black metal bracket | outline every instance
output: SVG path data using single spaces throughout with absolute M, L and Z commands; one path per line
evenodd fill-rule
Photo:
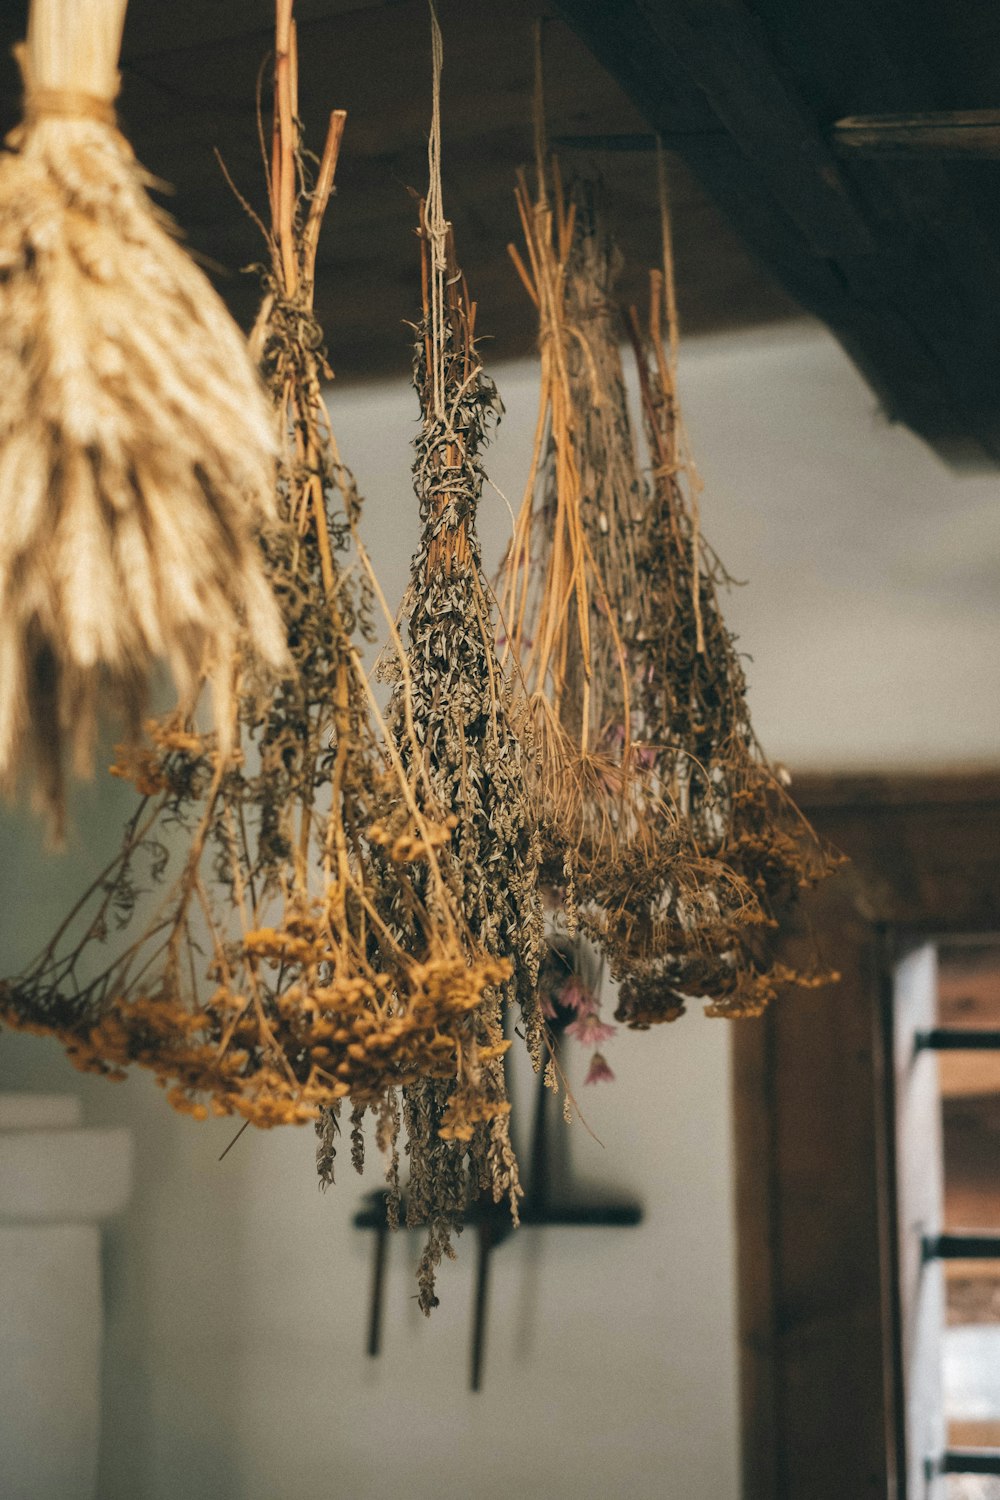
M 935 1260 L 1000 1260 L 1000 1232 L 980 1231 L 951 1231 L 922 1236 L 922 1257 L 924 1262 Z
M 949 1449 L 935 1457 L 926 1458 L 924 1465 L 925 1477 L 929 1481 L 940 1475 L 959 1474 L 1000 1475 L 1000 1449 L 992 1448 L 977 1448 L 973 1449 Z
M 578 1193 L 570 1180 L 554 1181 L 549 1126 L 553 1096 L 540 1076 L 536 1086 L 535 1112 L 529 1154 L 530 1170 L 527 1192 L 518 1212 L 522 1228 L 631 1227 L 641 1223 L 644 1208 L 637 1200 L 594 1198 Z M 480 1197 L 468 1207 L 464 1225 L 476 1231 L 477 1251 L 470 1366 L 470 1389 L 481 1390 L 484 1366 L 490 1270 L 493 1252 L 515 1232 L 508 1205 Z M 374 1259 L 368 1324 L 367 1353 L 374 1357 L 381 1352 L 384 1296 L 388 1251 L 387 1194 L 381 1190 L 369 1195 L 353 1220 L 356 1228 L 375 1233 Z M 400 1224 L 406 1224 L 405 1197 L 400 1206 Z M 558 1046 L 558 1026 L 553 1027 L 553 1047 Z M 416 1230 L 424 1226 L 418 1224 L 405 1226 Z
M 976 1028 L 953 1028 L 940 1027 L 915 1033 L 914 1044 L 917 1053 L 924 1050 L 943 1051 L 1000 1051 L 1000 1029 Z

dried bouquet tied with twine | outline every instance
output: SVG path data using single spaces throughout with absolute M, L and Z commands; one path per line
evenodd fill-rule
M 179 716 L 151 724 L 148 748 L 124 753 L 115 773 L 132 779 L 143 796 L 118 854 L 25 976 L 0 990 L 0 1015 L 8 1024 L 56 1033 L 80 1067 L 119 1076 L 130 1063 L 153 1069 L 175 1107 L 199 1115 L 236 1113 L 258 1126 L 318 1121 L 320 1175 L 331 1179 L 338 1110 L 345 1097 L 354 1105 L 356 1157 L 364 1108 L 377 1110 L 380 1140 L 391 1148 L 399 1129 L 395 1088 L 424 1077 L 454 1080 L 490 1065 L 503 1046 L 484 1046 L 476 1010 L 510 970 L 468 939 L 467 928 L 439 870 L 436 852 L 451 835 L 424 815 L 398 750 L 384 745 L 354 636 L 368 628 L 369 593 L 343 566 L 360 510 L 353 479 L 340 461 L 322 401 L 322 380 L 329 375 L 312 301 L 317 238 L 332 185 L 344 115 L 336 111 L 314 186 L 299 142 L 290 0 L 279 0 L 275 135 L 269 186 L 274 223 L 265 307 L 255 337 L 280 421 L 282 444 L 278 501 L 284 525 L 267 539 L 267 568 L 282 609 L 294 669 L 274 697 L 260 692 L 249 641 L 242 658 L 232 752 Z M 151 917 L 140 894 L 167 882 L 174 837 L 182 841 L 181 871 Z M 102 948 L 112 929 L 138 930 L 139 936 L 107 963 Z M 405 919 L 408 943 L 402 948 L 396 929 Z
M 644 912 L 656 908 L 661 918 L 642 940 L 659 951 L 666 923 L 679 906 L 697 913 L 713 879 L 673 801 L 665 797 L 633 732 L 633 679 L 626 647 L 640 487 L 618 350 L 611 319 L 612 261 L 593 203 L 584 192 L 565 194 L 557 161 L 548 166 L 539 146 L 539 191 L 533 203 L 522 175 L 516 192 L 528 258 L 510 250 L 539 315 L 541 393 L 533 462 L 514 537 L 503 564 L 503 613 L 523 695 L 520 707 L 537 738 L 545 851 L 545 880 L 560 924 L 579 929 L 604 952 L 616 979 L 634 959 Z
M 0 783 L 12 790 L 21 771 L 33 771 L 37 797 L 59 825 L 67 754 L 78 772 L 89 768 L 99 703 L 110 703 L 135 739 L 156 661 L 168 662 L 182 701 L 189 705 L 208 669 L 222 735 L 230 724 L 233 657 L 241 628 L 262 660 L 284 662 L 280 620 L 264 579 L 255 533 L 274 513 L 274 424 L 243 339 L 207 280 L 178 243 L 146 194 L 147 179 L 116 125 L 114 109 L 125 0 L 31 0 L 27 42 L 17 51 L 25 86 L 25 116 L 0 164 Z
M 407 1222 L 429 1228 L 419 1273 L 420 1303 L 426 1312 L 434 1303 L 434 1272 L 469 1204 L 480 1192 L 509 1197 L 514 1215 L 520 1190 L 508 1132 L 508 1106 L 501 1057 L 505 1012 L 516 1006 L 537 1066 L 542 1030 L 536 995 L 542 922 L 536 884 L 538 860 L 536 822 L 524 778 L 524 753 L 508 721 L 509 691 L 496 659 L 492 601 L 483 573 L 475 519 L 484 478 L 480 454 L 501 411 L 495 387 L 482 368 L 475 341 L 475 307 L 457 264 L 451 228 L 443 216 L 440 175 L 440 112 L 441 36 L 432 4 L 433 114 L 429 152 L 430 190 L 420 215 L 423 315 L 415 334 L 414 379 L 422 413 L 413 474 L 420 506 L 421 534 L 403 610 L 406 640 L 403 679 L 395 687 L 389 715 L 404 763 L 416 774 L 426 815 L 453 824 L 448 846 L 440 851 L 441 869 L 475 943 L 507 969 L 506 977 L 485 993 L 475 1016 L 482 1052 L 454 1083 L 423 1079 L 402 1091 L 409 1163 Z M 410 940 L 410 920 L 401 912 L 402 941 Z
M 513 246 L 510 250 L 540 319 L 541 395 L 532 464 L 515 531 L 502 568 L 502 609 L 507 635 L 505 650 L 511 657 L 524 698 L 524 712 L 537 742 L 550 881 L 557 884 L 568 861 L 570 875 L 613 857 L 618 838 L 618 820 L 609 809 L 619 800 L 628 808 L 624 759 L 617 751 L 608 756 L 599 731 L 595 742 L 592 706 L 595 689 L 592 632 L 595 599 L 607 622 L 616 684 L 600 681 L 596 691 L 627 697 L 628 686 L 624 654 L 583 518 L 584 495 L 573 437 L 574 422 L 568 360 L 569 345 L 579 335 L 569 322 L 566 267 L 573 238 L 575 207 L 566 204 L 556 175 L 553 201 L 544 167 L 540 162 L 538 197 L 532 202 L 524 177 L 518 178 L 517 201 L 525 237 L 527 266 Z
M 688 996 L 707 997 L 709 1015 L 758 1015 L 783 983 L 809 987 L 830 982 L 834 974 L 795 972 L 775 961 L 771 948 L 779 910 L 836 867 L 840 860 L 822 844 L 789 795 L 785 777 L 768 764 L 753 733 L 746 696 L 746 682 L 734 640 L 723 619 L 717 590 L 729 579 L 701 532 L 699 511 L 700 480 L 689 449 L 676 389 L 677 324 L 665 189 L 663 185 L 665 272 L 652 272 L 649 327 L 644 330 L 633 310 L 630 322 L 638 363 L 644 425 L 651 459 L 648 491 L 636 540 L 630 599 L 625 606 L 636 725 L 657 782 L 682 813 L 700 853 L 732 877 L 729 900 L 721 883 L 716 911 L 682 923 L 661 955 L 631 965 L 620 990 L 617 1017 L 635 1027 L 678 1017 Z
M 635 1027 L 680 1016 L 687 996 L 707 997 L 713 1014 L 757 1014 L 780 982 L 824 983 L 820 976 L 793 975 L 767 955 L 777 909 L 832 864 L 759 751 L 750 725 L 742 670 L 718 608 L 717 585 L 725 577 L 700 534 L 697 478 L 680 425 L 675 389 L 676 320 L 670 279 L 654 278 L 653 332 L 641 362 L 643 414 L 653 462 L 649 486 L 640 481 L 619 349 L 619 314 L 614 294 L 618 257 L 606 223 L 601 191 L 578 182 L 565 193 L 556 161 L 547 180 L 539 128 L 539 193 L 532 204 L 522 177 L 517 191 L 528 262 L 512 249 L 516 266 L 539 311 L 542 397 L 531 482 L 505 565 L 507 623 L 537 721 L 543 752 L 543 800 L 549 814 L 548 879 L 557 909 L 553 935 L 558 942 L 561 920 L 597 944 L 621 986 L 617 1016 Z M 565 889 L 558 888 L 559 836 L 572 829 L 577 837 L 564 843 Z M 574 974 L 570 994 L 587 990 Z M 591 1030 L 603 1026 L 595 1006 Z

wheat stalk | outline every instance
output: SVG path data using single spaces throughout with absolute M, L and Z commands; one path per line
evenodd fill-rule
M 24 119 L 0 165 L 0 782 L 10 792 L 22 771 L 34 773 L 36 798 L 60 822 L 65 761 L 83 773 L 91 760 L 98 708 L 108 704 L 123 718 L 127 735 L 136 734 L 157 660 L 166 660 L 182 700 L 190 700 L 206 670 L 212 680 L 218 724 L 228 724 L 233 655 L 242 621 L 258 653 L 275 666 L 285 658 L 280 619 L 264 579 L 256 533 L 274 514 L 274 422 L 243 340 L 220 300 L 145 193 L 148 182 L 114 120 L 125 0 L 31 0 L 27 42 L 17 50 L 25 85 Z

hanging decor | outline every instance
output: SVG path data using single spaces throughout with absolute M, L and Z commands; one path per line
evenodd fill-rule
M 402 1089 L 409 1167 L 407 1222 L 429 1226 L 419 1277 L 420 1303 L 426 1312 L 434 1303 L 434 1268 L 450 1248 L 470 1201 L 483 1191 L 499 1201 L 506 1196 L 516 1217 L 520 1189 L 508 1129 L 508 1106 L 501 1058 L 506 1014 L 519 1018 L 536 1068 L 542 1051 L 541 1018 L 536 997 L 542 928 L 537 882 L 538 856 L 537 821 L 525 777 L 526 754 L 510 724 L 510 691 L 495 652 L 496 623 L 475 529 L 483 480 L 481 452 L 502 409 L 494 385 L 483 370 L 475 342 L 476 308 L 456 261 L 454 239 L 442 203 L 440 93 L 442 54 L 440 30 L 432 3 L 433 113 L 429 147 L 430 184 L 420 223 L 423 306 L 414 349 L 414 381 L 422 412 L 413 473 L 422 529 L 404 607 L 406 647 L 389 714 L 403 763 L 416 774 L 426 816 L 452 823 L 450 840 L 439 852 L 442 869 L 477 945 L 508 973 L 485 993 L 474 1015 L 485 1064 L 448 1082 L 426 1077 Z M 409 920 L 402 921 L 401 937 L 412 942 Z
M 540 396 L 534 453 L 525 494 L 501 573 L 501 594 L 509 654 L 521 692 L 518 707 L 538 745 L 538 793 L 552 942 L 566 972 L 564 995 L 557 989 L 548 1003 L 577 1006 L 580 1037 L 597 1047 L 611 1034 L 598 1005 L 599 974 L 588 982 L 583 971 L 595 969 L 586 945 L 596 946 L 617 981 L 636 964 L 669 950 L 679 933 L 703 927 L 723 902 L 744 906 L 742 883 L 728 867 L 704 856 L 669 785 L 658 776 L 649 748 L 635 737 L 635 684 L 629 651 L 639 574 L 636 541 L 644 502 L 625 390 L 613 297 L 615 257 L 596 198 L 581 185 L 567 194 L 557 162 L 543 145 L 540 58 L 536 96 L 537 194 L 532 200 L 523 174 L 516 190 L 526 254 L 511 246 L 513 261 L 539 315 Z M 588 1077 L 597 1082 L 611 1071 L 598 1051 Z
M 0 989 L 0 1016 L 9 1025 L 57 1034 L 79 1067 L 120 1078 L 131 1063 L 153 1070 L 175 1108 L 197 1115 L 236 1113 L 257 1126 L 316 1121 L 320 1176 L 332 1180 L 339 1110 L 345 1098 L 353 1105 L 352 1157 L 361 1165 L 361 1116 L 372 1106 L 394 1177 L 398 1086 L 421 1080 L 452 1081 L 470 1111 L 479 1080 L 505 1046 L 477 1020 L 483 997 L 507 980 L 510 967 L 475 941 L 437 859 L 451 832 L 424 812 L 423 772 L 405 726 L 387 743 L 354 640 L 359 631 L 371 636 L 374 580 L 355 530 L 361 506 L 352 476 L 340 461 L 321 394 L 330 373 L 312 306 L 318 233 L 332 187 L 345 115 L 335 111 L 314 184 L 299 139 L 294 28 L 290 0 L 277 0 L 276 106 L 269 183 L 273 224 L 264 308 L 253 337 L 280 422 L 278 508 L 283 524 L 265 540 L 266 571 L 281 607 L 293 669 L 273 693 L 262 682 L 250 640 L 244 641 L 233 696 L 232 750 L 179 714 L 152 722 L 146 747 L 124 750 L 113 772 L 133 781 L 142 797 L 118 853 L 26 975 Z M 110 935 L 138 933 L 108 964 L 102 957 Z M 341 562 L 353 547 L 361 582 Z M 165 897 L 153 906 L 141 893 L 166 887 Z M 179 846 L 180 872 L 169 884 Z
M 636 727 L 657 783 L 682 812 L 695 846 L 727 880 L 717 882 L 720 898 L 714 912 L 703 907 L 698 922 L 685 922 L 670 943 L 624 970 L 617 1017 L 638 1028 L 682 1014 L 686 997 L 705 997 L 710 1015 L 759 1016 L 780 985 L 819 986 L 837 978 L 817 964 L 811 972 L 798 972 L 775 960 L 772 947 L 779 909 L 787 910 L 802 890 L 830 874 L 842 861 L 823 845 L 789 795 L 787 774 L 770 766 L 752 729 L 745 678 L 735 642 L 722 617 L 718 587 L 731 581 L 701 532 L 700 513 L 701 482 L 690 449 L 677 395 L 678 328 L 663 153 L 659 157 L 665 270 L 651 272 L 649 322 L 645 330 L 633 309 L 629 321 L 637 359 L 643 417 L 650 467 L 623 616 L 627 624 Z
M 270 409 L 242 344 L 186 258 L 157 222 L 112 116 L 124 0 L 34 0 L 24 66 L 27 114 L 12 157 L 0 165 L 0 345 L 11 371 L 0 404 L 0 506 L 20 497 L 0 541 L 0 779 L 24 752 L 39 756 L 47 806 L 60 810 L 64 741 L 82 765 L 90 748 L 98 689 L 112 689 L 127 726 L 112 772 L 140 794 L 118 851 L 25 974 L 0 985 L 0 1023 L 57 1036 L 79 1068 L 120 1079 L 132 1065 L 153 1071 L 175 1109 L 263 1126 L 313 1122 L 320 1182 L 332 1183 L 343 1108 L 350 1108 L 351 1162 L 363 1168 L 367 1112 L 386 1161 L 385 1221 L 424 1230 L 417 1299 L 424 1313 L 436 1305 L 435 1273 L 468 1217 L 487 1238 L 517 1220 L 523 1192 L 512 1145 L 504 1057 L 518 1034 L 540 1079 L 529 1215 L 535 1223 L 636 1222 L 578 1203 L 567 1220 L 548 1198 L 544 1091 L 561 1085 L 556 1039 L 564 1033 L 591 1049 L 586 1083 L 611 1079 L 600 998 L 604 966 L 619 985 L 617 1019 L 636 1029 L 676 1018 L 696 996 L 716 1015 L 757 1015 L 780 983 L 823 983 L 776 963 L 771 946 L 779 908 L 833 865 L 753 738 L 741 664 L 718 603 L 725 574 L 701 534 L 698 480 L 677 403 L 677 326 L 664 187 L 664 270 L 652 273 L 649 329 L 630 316 L 649 469 L 641 469 L 620 351 L 619 260 L 598 188 L 564 181 L 544 143 L 539 54 L 534 196 L 521 175 L 516 196 L 525 244 L 512 258 L 538 313 L 541 391 L 532 463 L 496 600 L 484 575 L 477 525 L 485 449 L 503 409 L 478 353 L 475 304 L 459 265 L 441 187 L 441 35 L 433 2 L 429 187 L 418 218 L 422 296 L 412 366 L 421 417 L 413 469 L 420 532 L 400 617 L 392 619 L 360 536 L 361 498 L 335 441 L 322 391 L 332 377 L 313 303 L 319 236 L 334 184 L 346 114 L 334 110 L 320 159 L 301 140 L 294 0 L 277 0 L 273 124 L 265 162 L 268 224 L 244 202 L 267 242 L 263 306 L 250 340 Z M 146 679 L 160 654 L 173 665 L 182 702 L 139 732 Z M 384 709 L 360 659 L 383 623 L 389 638 L 379 663 L 392 688 Z
M 237 637 L 246 634 L 263 663 L 284 661 L 280 620 L 264 579 L 255 533 L 274 515 L 274 427 L 241 335 L 213 290 L 146 195 L 147 179 L 116 125 L 117 65 L 127 0 L 31 0 L 26 41 L 17 51 L 24 83 L 24 117 L 0 163 L 0 784 L 11 791 L 23 774 L 60 832 L 66 761 L 81 773 L 90 766 L 99 706 L 111 705 L 135 744 L 158 660 L 169 664 L 182 704 L 189 707 L 207 670 L 223 740 L 232 718 L 230 697 Z
M 704 996 L 712 1014 L 758 1014 L 780 982 L 821 983 L 829 976 L 793 974 L 768 956 L 777 908 L 834 866 L 758 748 L 749 720 L 742 669 L 718 607 L 717 584 L 725 577 L 699 532 L 698 480 L 680 424 L 675 387 L 676 326 L 672 274 L 654 279 L 653 334 L 640 342 L 643 418 L 650 455 L 650 478 L 640 478 L 619 347 L 621 320 L 614 293 L 618 257 L 607 228 L 601 191 L 579 182 L 566 191 L 558 163 L 544 148 L 540 50 L 536 57 L 536 197 L 519 178 L 517 200 L 526 250 L 510 252 L 538 315 L 542 396 L 528 486 L 502 573 L 504 615 L 523 690 L 523 710 L 540 743 L 540 789 L 553 946 L 568 972 L 549 1005 L 583 1006 L 579 1033 L 597 1046 L 609 1035 L 585 976 L 592 943 L 620 985 L 617 1018 L 638 1027 L 680 1016 L 689 997 Z M 589 1077 L 606 1077 L 607 1063 L 598 1052 Z

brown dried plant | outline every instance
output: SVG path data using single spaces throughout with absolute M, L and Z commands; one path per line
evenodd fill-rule
M 432 6 L 434 109 L 430 146 L 430 193 L 420 215 L 423 315 L 416 331 L 413 375 L 422 413 L 413 476 L 420 505 L 421 533 L 404 607 L 406 677 L 395 689 L 389 715 L 404 765 L 416 776 L 426 816 L 453 824 L 449 843 L 439 851 L 440 869 L 475 941 L 507 974 L 485 993 L 474 1015 L 485 1064 L 453 1082 L 424 1078 L 402 1090 L 409 1162 L 408 1223 L 429 1226 L 419 1274 L 420 1302 L 426 1312 L 434 1302 L 434 1272 L 471 1200 L 481 1192 L 509 1198 L 515 1216 L 520 1189 L 508 1131 L 508 1105 L 500 1056 L 506 1013 L 516 1006 L 536 1065 L 541 1053 L 541 1023 L 536 996 L 542 923 L 537 887 L 538 855 L 537 819 L 526 787 L 524 751 L 509 721 L 510 691 L 495 655 L 495 612 L 483 569 L 475 519 L 484 478 L 480 454 L 502 409 L 495 387 L 483 369 L 475 341 L 476 306 L 456 262 L 453 236 L 443 214 L 440 179 L 440 34 Z M 399 930 L 408 941 L 411 923 L 404 915 Z
M 700 534 L 698 481 L 678 412 L 674 382 L 677 339 L 672 277 L 655 276 L 652 335 L 640 345 L 643 418 L 652 457 L 649 482 L 640 476 L 620 349 L 622 320 L 615 293 L 620 257 L 609 232 L 603 190 L 578 180 L 566 193 L 555 161 L 546 177 L 539 141 L 539 192 L 532 205 L 522 176 L 517 192 L 528 257 L 511 254 L 539 313 L 542 397 L 530 483 L 505 564 L 505 615 L 539 740 L 549 863 L 546 874 L 557 908 L 552 937 L 568 924 L 596 943 L 620 985 L 618 1018 L 638 1027 L 682 1015 L 687 997 L 706 997 L 712 1014 L 757 1014 L 781 982 L 816 983 L 826 976 L 792 974 L 769 955 L 778 911 L 798 889 L 825 874 L 833 864 L 753 739 L 740 660 L 720 615 L 717 587 L 726 577 Z M 559 855 L 567 875 L 559 887 Z
M 607 623 L 617 683 L 601 682 L 599 691 L 623 701 L 629 694 L 625 658 L 584 521 L 584 496 L 574 437 L 573 392 L 569 369 L 570 345 L 586 348 L 584 333 L 569 321 L 567 266 L 574 235 L 575 205 L 566 205 L 556 167 L 552 191 L 540 162 L 538 195 L 532 202 L 524 175 L 519 176 L 516 198 L 526 245 L 527 264 L 513 245 L 510 252 L 539 316 L 540 400 L 533 455 L 524 496 L 501 572 L 501 603 L 506 633 L 505 651 L 512 660 L 524 700 L 522 709 L 537 746 L 541 797 L 548 847 L 546 851 L 554 876 L 571 860 L 570 873 L 613 857 L 618 835 L 618 806 L 629 808 L 627 756 L 605 751 L 603 727 L 594 730 L 593 700 L 595 681 L 592 634 L 595 600 Z
M 264 307 L 255 335 L 282 435 L 277 504 L 283 523 L 265 539 L 267 570 L 283 614 L 294 671 L 273 695 L 261 691 L 249 642 L 239 669 L 231 751 L 178 715 L 150 724 L 147 748 L 125 751 L 112 771 L 133 781 L 142 795 L 119 853 L 26 974 L 0 989 L 0 1018 L 14 1026 L 57 1034 L 80 1067 L 120 1077 L 130 1063 L 153 1069 L 175 1107 L 199 1115 L 236 1113 L 258 1126 L 317 1120 L 321 1177 L 331 1179 L 339 1103 L 352 1099 L 356 1160 L 362 1112 L 370 1105 L 379 1117 L 379 1140 L 393 1153 L 400 1115 L 394 1089 L 427 1078 L 449 1081 L 469 1108 L 506 1043 L 479 1019 L 483 1001 L 508 979 L 511 965 L 477 941 L 438 862 L 452 831 L 427 815 L 423 773 L 405 727 L 387 742 L 356 645 L 358 632 L 370 634 L 373 579 L 356 532 L 360 503 L 352 477 L 340 460 L 322 399 L 322 381 L 330 375 L 312 305 L 318 232 L 331 191 L 345 115 L 335 111 L 314 184 L 299 137 L 292 0 L 277 0 L 276 109 L 269 181 L 272 221 Z M 182 842 L 181 870 L 150 918 L 141 894 L 169 883 L 171 828 Z M 102 952 L 112 929 L 136 927 L 140 934 L 107 963 Z
M 503 613 L 523 695 L 519 706 L 537 740 L 538 796 L 542 808 L 546 883 L 561 914 L 555 924 L 578 928 L 605 952 L 613 978 L 621 977 L 637 955 L 662 952 L 682 911 L 697 915 L 714 904 L 716 883 L 726 877 L 703 859 L 673 801 L 664 795 L 633 732 L 633 677 L 627 647 L 637 565 L 635 548 L 643 498 L 616 334 L 613 296 L 616 262 L 594 195 L 580 185 L 566 194 L 557 162 L 539 154 L 537 197 L 532 203 L 522 174 L 517 196 L 528 262 L 512 247 L 513 260 L 539 314 L 540 404 L 529 481 L 502 572 Z
M 830 982 L 833 974 L 795 972 L 775 959 L 772 946 L 780 915 L 804 889 L 830 873 L 841 861 L 817 836 L 788 793 L 786 773 L 770 766 L 753 734 L 740 655 L 722 616 L 718 589 L 731 581 L 701 532 L 699 498 L 702 484 L 691 454 L 677 396 L 677 325 L 665 195 L 664 199 L 665 272 L 652 272 L 649 325 L 643 330 L 633 309 L 630 326 L 638 363 L 643 418 L 651 463 L 645 502 L 634 541 L 635 565 L 624 610 L 632 675 L 635 731 L 663 797 L 679 809 L 701 856 L 720 872 L 715 910 L 682 911 L 663 950 L 628 966 L 619 994 L 618 1018 L 638 1027 L 679 1016 L 689 995 L 709 999 L 708 1014 L 734 1016 L 758 1015 L 782 985 L 812 986 Z
M 23 772 L 60 832 L 66 759 L 81 773 L 90 768 L 99 704 L 111 705 L 135 743 L 157 661 L 168 663 L 182 702 L 189 707 L 208 670 L 222 736 L 231 724 L 233 662 L 241 630 L 263 660 L 285 662 L 280 620 L 265 582 L 255 533 L 274 513 L 274 426 L 244 341 L 216 294 L 147 196 L 148 179 L 116 125 L 117 66 L 126 0 L 31 0 L 26 44 L 17 50 L 25 87 L 25 115 L 0 163 L 0 783 L 11 792 Z

